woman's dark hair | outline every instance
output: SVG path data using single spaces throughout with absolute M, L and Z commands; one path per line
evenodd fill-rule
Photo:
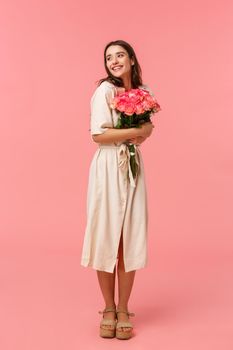
M 105 69 L 108 75 L 106 78 L 101 79 L 97 81 L 99 86 L 103 81 L 108 81 L 119 87 L 124 87 L 123 80 L 112 75 L 107 66 L 106 61 L 106 52 L 109 46 L 116 45 L 118 45 L 124 48 L 127 52 L 130 59 L 133 58 L 134 62 L 134 65 L 132 66 L 131 73 L 131 80 L 132 88 L 138 88 L 141 84 L 142 86 L 142 78 L 141 76 L 142 72 L 135 53 L 133 48 L 132 48 L 130 44 L 122 40 L 115 40 L 117 41 L 112 41 L 107 44 L 104 50 L 104 63 Z

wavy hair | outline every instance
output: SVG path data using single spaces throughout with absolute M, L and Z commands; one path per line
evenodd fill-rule
M 118 45 L 124 48 L 127 52 L 130 59 L 133 58 L 134 62 L 134 65 L 132 66 L 131 73 L 131 82 L 132 88 L 138 88 L 141 84 L 142 86 L 142 71 L 137 59 L 135 52 L 131 45 L 125 41 L 121 40 L 114 40 L 116 41 L 112 41 L 107 44 L 104 50 L 104 63 L 105 69 L 107 73 L 107 77 L 97 80 L 98 86 L 104 81 L 108 81 L 119 87 L 124 87 L 123 80 L 120 78 L 115 77 L 109 70 L 107 66 L 106 57 L 106 52 L 109 46 L 116 45 Z

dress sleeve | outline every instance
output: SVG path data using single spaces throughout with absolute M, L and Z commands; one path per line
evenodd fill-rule
M 91 135 L 104 133 L 109 127 L 111 128 L 113 127 L 112 112 L 112 111 L 109 105 L 109 100 L 112 95 L 112 93 L 111 88 L 107 87 L 103 82 L 101 85 L 97 87 L 93 95 L 92 96 L 90 105 L 91 109 L 90 114 L 90 129 Z

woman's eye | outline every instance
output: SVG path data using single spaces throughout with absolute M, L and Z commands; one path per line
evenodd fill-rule
M 124 56 L 124 54 L 119 54 L 118 57 Z M 108 57 L 107 60 L 108 61 L 112 58 L 110 57 Z

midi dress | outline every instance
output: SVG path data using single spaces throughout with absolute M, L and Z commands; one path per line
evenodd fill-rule
M 88 184 L 87 191 L 86 214 L 86 223 L 81 256 L 81 265 L 85 267 L 90 267 L 96 270 L 113 273 L 118 257 L 118 251 L 121 235 L 123 236 L 123 256 L 125 272 L 136 270 L 145 267 L 147 262 L 148 215 L 147 192 L 144 165 L 140 149 L 140 145 L 136 147 L 136 160 L 139 166 L 139 171 L 135 180 L 130 172 L 129 153 L 128 148 L 124 142 L 105 143 L 96 143 L 98 146 L 90 163 Z M 101 134 L 110 128 L 116 126 L 120 113 L 110 107 L 110 102 L 117 92 L 115 85 L 107 81 L 103 81 L 95 90 L 91 98 L 90 107 L 90 130 L 91 136 Z M 153 94 L 148 86 L 144 84 L 139 87 L 148 90 Z

